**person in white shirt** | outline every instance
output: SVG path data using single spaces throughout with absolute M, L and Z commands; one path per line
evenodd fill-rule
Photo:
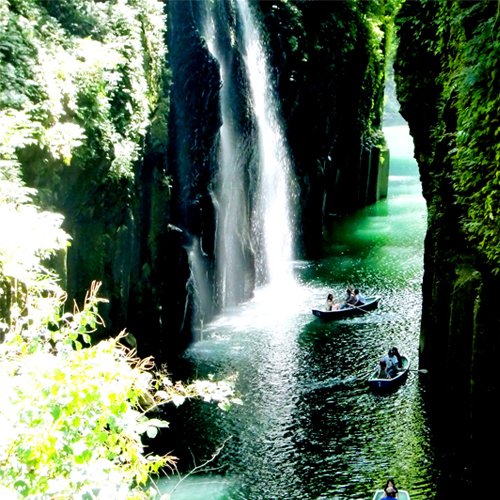
M 354 306 L 358 307 L 364 305 L 366 302 L 366 300 L 364 296 L 360 293 L 358 289 L 355 289 L 354 291 L 354 295 L 355 301 Z

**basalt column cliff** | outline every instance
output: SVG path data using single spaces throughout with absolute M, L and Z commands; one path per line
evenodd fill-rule
M 429 226 L 425 246 L 425 264 L 420 366 L 429 370 L 429 394 L 432 413 L 441 424 L 437 436 L 445 442 L 450 459 L 467 457 L 475 472 L 483 473 L 490 466 L 488 448 L 496 444 L 499 435 L 491 404 L 499 398 L 499 384 L 495 373 L 500 344 L 499 339 L 500 324 L 498 312 L 493 305 L 499 283 L 500 264 L 498 219 L 499 213 L 499 126 L 498 115 L 500 90 L 498 49 L 499 43 L 498 4 L 490 2 L 405 2 L 398 17 L 399 48 L 395 67 L 397 90 L 403 115 L 408 121 L 415 144 L 415 156 L 419 164 L 424 193 L 429 209 Z M 469 470 L 464 470 L 463 477 L 469 477 Z

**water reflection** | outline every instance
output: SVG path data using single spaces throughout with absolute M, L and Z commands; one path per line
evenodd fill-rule
M 202 487 L 205 500 L 216 499 L 266 500 L 281 499 L 369 499 L 388 477 L 396 477 L 398 486 L 409 491 L 413 500 L 432 500 L 431 488 L 438 477 L 418 374 L 412 372 L 404 385 L 387 395 L 374 394 L 367 389 L 366 379 L 378 357 L 394 346 L 411 359 L 413 368 L 418 366 L 418 346 L 421 306 L 421 291 L 425 206 L 414 160 L 394 158 L 388 198 L 349 217 L 332 220 L 325 237 L 325 252 L 322 260 L 295 263 L 296 282 L 282 289 L 266 288 L 259 291 L 253 300 L 233 310 L 206 327 L 203 339 L 185 353 L 199 377 L 213 372 L 219 377 L 239 372 L 238 389 L 245 403 L 224 414 L 204 403 L 191 403 L 177 411 L 172 424 L 179 436 L 175 450 L 187 470 L 207 459 L 227 436 L 233 436 L 211 466 L 215 468 L 214 481 L 230 478 L 231 487 L 215 494 Z M 339 301 L 344 295 L 346 286 L 358 287 L 367 296 L 380 294 L 383 298 L 378 310 L 366 315 L 325 324 L 310 314 L 312 308 L 321 308 L 331 291 Z

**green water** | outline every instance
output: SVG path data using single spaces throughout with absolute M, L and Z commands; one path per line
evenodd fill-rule
M 176 474 L 160 481 L 161 490 L 178 500 L 370 499 L 389 477 L 395 478 L 397 487 L 407 490 L 413 500 L 433 500 L 432 488 L 439 477 L 423 400 L 423 385 L 417 373 L 412 372 L 404 385 L 387 394 L 372 393 L 366 385 L 366 376 L 389 347 L 395 346 L 411 360 L 412 367 L 417 368 L 426 211 L 415 161 L 411 157 L 411 141 L 405 126 L 386 130 L 392 154 L 389 197 L 346 218 L 330 217 L 325 232 L 324 256 L 315 262 L 295 262 L 295 284 L 279 289 L 259 289 L 253 300 L 231 311 L 204 328 L 202 340 L 194 344 L 184 355 L 195 375 L 223 377 L 238 372 L 237 390 L 245 403 L 224 413 L 208 403 L 188 402 L 170 415 L 171 429 L 164 437 L 169 449 L 180 458 L 179 467 L 185 471 L 201 465 L 227 440 L 219 454 L 201 473 L 188 477 L 180 484 Z M 379 295 L 383 298 L 377 311 L 360 317 L 325 323 L 311 315 L 312 308 L 322 308 L 330 291 L 340 301 L 347 286 L 357 287 L 367 296 Z

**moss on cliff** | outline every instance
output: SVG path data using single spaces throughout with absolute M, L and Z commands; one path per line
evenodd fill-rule
M 374 193 L 369 181 L 370 171 L 376 168 L 374 162 L 385 142 L 380 129 L 381 124 L 386 66 L 393 40 L 392 31 L 394 16 L 400 1 L 359 1 L 329 2 L 260 2 L 264 14 L 273 53 L 272 62 L 279 92 L 289 140 L 301 189 L 302 216 L 300 223 L 301 240 L 306 254 L 314 256 L 322 244 L 322 229 L 327 215 L 350 213 L 376 200 L 380 194 Z
M 161 155 L 167 145 L 168 75 L 164 60 L 165 52 L 163 3 L 153 0 L 135 0 L 102 2 L 90 0 L 10 0 L 0 4 L 0 53 L 2 68 L 0 75 L 0 130 L 5 141 L 0 172 L 2 178 L 15 177 L 37 190 L 35 202 L 43 208 L 62 213 L 65 218 L 64 227 L 73 239 L 68 254 L 68 290 L 70 298 L 82 299 L 91 281 L 96 279 L 104 281 L 103 292 L 111 301 L 102 310 L 108 329 L 113 333 L 124 327 L 129 311 L 135 312 L 134 302 L 130 302 L 130 292 L 134 300 L 140 300 L 133 284 L 140 279 L 142 265 L 147 261 L 153 269 L 156 263 L 158 233 L 166 231 L 161 214 L 165 214 L 169 192 L 163 164 L 149 157 L 143 162 L 145 150 Z M 158 310 L 157 300 L 150 307 Z
M 429 369 L 429 391 L 435 412 L 444 422 L 443 435 L 448 435 L 450 448 L 460 455 L 469 453 L 472 444 L 474 456 L 483 457 L 489 434 L 496 423 L 486 409 L 491 397 L 499 397 L 499 386 L 495 372 L 495 361 L 500 347 L 498 315 L 492 304 L 500 283 L 499 224 L 500 207 L 498 194 L 500 150 L 498 113 L 500 89 L 498 49 L 500 45 L 497 2 L 438 2 L 426 1 L 404 3 L 398 18 L 399 47 L 395 67 L 398 96 L 402 114 L 409 123 L 429 212 L 429 225 L 425 248 L 425 264 L 421 345 L 421 364 Z M 478 470 L 488 464 L 480 460 L 472 464 Z M 447 380 L 444 398 L 442 392 L 443 380 Z M 455 374 L 451 382 L 448 375 L 452 369 Z

